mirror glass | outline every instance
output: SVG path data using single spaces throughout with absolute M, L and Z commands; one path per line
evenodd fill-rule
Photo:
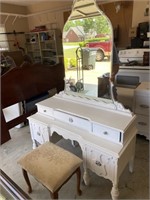
M 113 31 L 111 23 L 107 16 L 100 10 L 96 4 L 95 0 L 75 0 L 73 3 L 72 11 L 70 16 L 65 25 L 63 31 L 63 49 L 64 55 L 65 77 L 65 93 L 77 95 L 83 95 L 88 97 L 99 98 L 110 98 L 110 96 L 105 93 L 107 89 L 105 86 L 104 81 L 109 81 L 109 77 L 111 73 L 112 63 L 112 53 L 113 35 Z

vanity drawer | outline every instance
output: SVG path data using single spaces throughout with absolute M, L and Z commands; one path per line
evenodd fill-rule
M 45 143 L 46 141 L 50 141 L 50 134 L 49 127 L 47 125 L 41 124 L 39 123 L 41 122 L 33 121 L 31 122 L 30 120 L 30 128 L 32 136 L 32 140 L 33 139 L 40 143 L 41 144 Z
M 114 142 L 119 143 L 121 142 L 121 136 L 123 134 L 118 131 L 112 130 L 114 129 L 110 129 L 107 127 L 105 127 L 99 124 L 93 124 L 93 134 L 95 135 L 103 138 Z
M 149 117 L 148 116 L 138 115 L 137 116 L 136 121 L 136 125 L 139 133 L 140 132 L 144 132 L 148 134 L 149 134 L 149 127 L 150 129 L 149 124 Z
M 146 115 L 149 115 L 149 110 L 150 112 L 149 105 L 149 100 L 150 100 L 149 96 L 136 96 L 135 103 L 135 113 Z
M 69 123 L 71 125 L 84 129 L 88 131 L 91 131 L 91 123 L 88 119 L 84 118 L 83 118 L 79 116 L 72 115 L 61 111 L 54 111 L 54 117 L 57 119 L 66 123 Z
M 53 109 L 46 107 L 38 105 L 37 108 L 39 113 L 41 113 L 52 117 L 53 115 Z
M 86 145 L 86 160 L 87 168 L 88 168 L 95 172 L 97 175 L 113 179 L 115 169 L 114 160 L 115 160 L 113 156 L 105 153 L 100 150 L 99 150 L 88 145 Z

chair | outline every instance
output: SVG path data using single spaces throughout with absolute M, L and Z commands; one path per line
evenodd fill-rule
M 28 186 L 28 192 L 30 193 L 32 192 L 32 188 L 29 180 L 28 173 L 32 175 L 32 176 L 49 190 L 52 199 L 58 199 L 58 192 L 61 188 L 72 176 L 72 175 L 76 173 L 77 177 L 77 191 L 78 195 L 81 195 L 80 184 L 81 174 L 80 170 L 80 166 L 82 162 L 82 160 L 75 155 L 52 143 L 48 142 L 46 142 L 19 159 L 18 162 L 21 166 L 22 167 L 23 175 Z

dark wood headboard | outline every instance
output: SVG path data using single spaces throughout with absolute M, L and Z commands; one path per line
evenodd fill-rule
M 39 95 L 43 94 L 51 89 L 55 88 L 57 89 L 57 93 L 63 90 L 64 90 L 64 67 L 62 63 L 52 66 L 51 66 L 40 64 L 34 64 L 32 65 L 28 63 L 26 63 L 20 67 L 16 67 L 11 69 L 1 76 L 1 143 L 3 143 L 9 140 L 10 138 L 9 129 L 10 129 L 19 124 L 25 121 L 27 117 L 37 111 L 34 111 L 36 110 L 30 112 L 26 112 L 20 116 L 6 123 L 6 121 L 3 113 L 3 109 L 19 102 L 28 101 L 33 98 Z

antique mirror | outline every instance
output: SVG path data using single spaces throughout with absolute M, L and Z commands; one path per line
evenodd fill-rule
M 112 93 L 112 87 L 113 87 L 109 78 L 111 74 L 112 65 L 112 61 L 113 35 L 113 29 L 110 21 L 106 15 L 100 10 L 96 3 L 96 0 L 74 0 L 71 14 L 68 19 L 64 27 L 63 32 L 63 48 L 64 56 L 65 78 L 65 94 L 83 96 L 87 98 L 93 98 L 98 101 L 102 98 L 110 99 L 114 101 Z M 104 83 L 105 81 L 109 83 L 109 95 L 105 93 L 108 88 L 105 87 L 108 86 Z

